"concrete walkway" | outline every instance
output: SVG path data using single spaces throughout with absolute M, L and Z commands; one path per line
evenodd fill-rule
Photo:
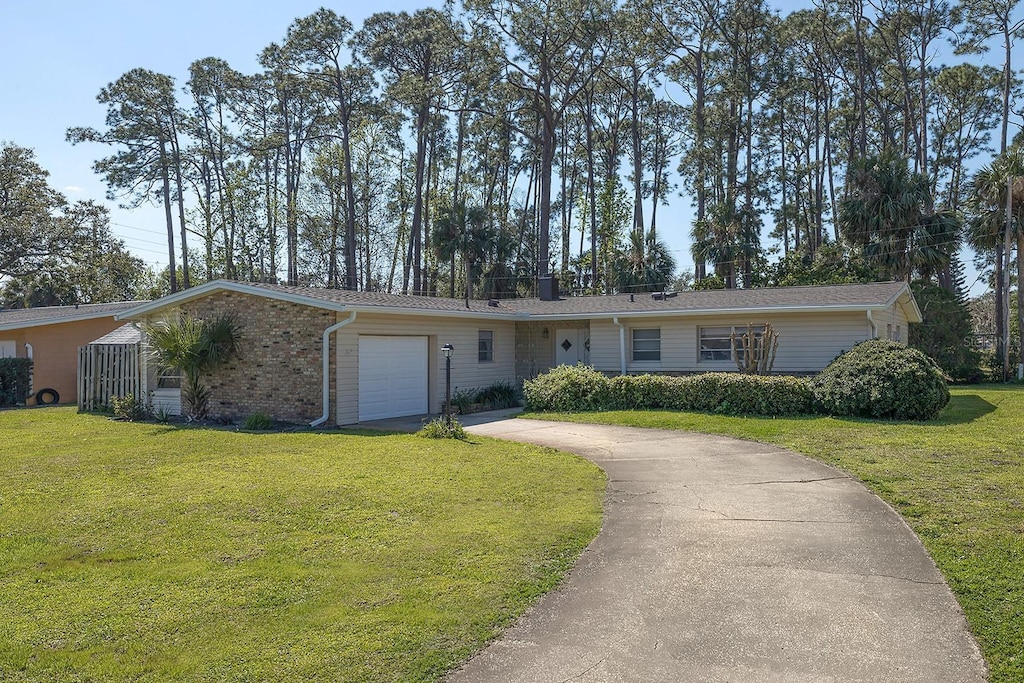
M 583 455 L 608 473 L 603 528 L 559 589 L 548 594 L 505 633 L 449 678 L 451 682 L 784 681 L 958 682 L 986 680 L 986 668 L 957 603 L 924 548 L 899 516 L 858 482 L 836 470 L 783 449 L 728 438 L 667 431 L 541 421 L 499 419 L 502 415 L 485 414 L 462 418 L 471 433 L 552 447 Z

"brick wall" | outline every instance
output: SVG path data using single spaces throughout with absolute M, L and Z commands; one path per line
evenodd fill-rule
M 275 420 L 306 424 L 322 415 L 322 333 L 337 320 L 334 312 L 277 300 L 231 292 L 220 292 L 182 305 L 182 311 L 204 319 L 212 319 L 224 314 L 234 314 L 241 324 L 240 356 L 205 377 L 204 382 L 211 391 L 210 418 L 238 421 L 255 412 L 264 412 Z M 335 360 L 332 352 L 330 389 L 332 407 L 336 402 Z M 333 409 L 328 424 L 333 423 Z

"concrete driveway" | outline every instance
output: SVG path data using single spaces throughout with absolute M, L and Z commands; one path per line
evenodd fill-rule
M 543 597 L 533 609 L 451 677 L 452 682 L 677 681 L 797 681 L 946 682 L 986 680 L 985 666 L 956 601 L 918 540 L 899 517 L 858 482 L 832 468 L 781 449 L 728 438 L 655 430 L 524 420 L 503 420 L 485 415 L 464 418 L 471 433 L 553 447 L 582 455 L 599 465 L 609 476 L 603 528 L 560 588 Z

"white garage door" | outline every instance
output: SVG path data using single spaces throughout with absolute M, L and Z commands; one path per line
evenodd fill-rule
M 359 412 L 359 421 L 423 414 L 428 413 L 428 341 L 426 337 L 372 336 L 359 336 L 358 354 Z

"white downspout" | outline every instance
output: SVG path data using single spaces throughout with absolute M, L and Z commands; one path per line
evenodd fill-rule
M 873 318 L 872 310 L 868 309 L 866 312 L 868 321 L 871 326 L 871 339 L 878 339 L 878 333 L 877 326 Z
M 613 317 L 613 322 L 619 329 L 620 359 L 620 374 L 624 376 L 626 375 L 626 358 L 625 335 L 625 330 L 624 325 L 619 322 L 618 316 Z
M 316 427 L 328 421 L 330 405 L 329 403 L 330 381 L 329 369 L 330 363 L 330 345 L 329 343 L 330 335 L 337 330 L 353 322 L 356 318 L 356 311 L 352 311 L 347 319 L 329 326 L 324 330 L 322 340 L 322 374 L 323 378 L 322 387 L 322 394 L 323 412 L 320 418 L 315 420 L 310 423 L 310 427 Z

